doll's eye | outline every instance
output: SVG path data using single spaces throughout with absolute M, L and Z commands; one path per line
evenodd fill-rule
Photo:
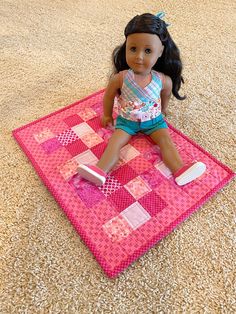
M 145 49 L 145 53 L 148 54 L 152 53 L 151 52 L 151 50 L 152 49 L 149 48 Z
M 130 50 L 131 52 L 135 52 L 136 51 L 136 47 L 131 47 Z

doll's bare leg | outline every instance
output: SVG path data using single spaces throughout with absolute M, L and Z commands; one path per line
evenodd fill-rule
M 168 129 L 163 128 L 156 131 L 151 134 L 150 136 L 155 143 L 159 146 L 162 156 L 163 161 L 165 164 L 171 171 L 173 173 L 177 172 L 180 168 L 182 168 L 184 164 L 170 136 Z
M 121 148 L 127 144 L 131 137 L 131 135 L 124 131 L 120 129 L 116 129 L 112 135 L 104 152 L 100 160 L 98 161 L 97 166 L 105 172 L 108 173 L 116 164 L 118 162 Z
M 173 174 L 176 183 L 181 186 L 191 182 L 199 177 L 204 173 L 206 169 L 206 165 L 204 163 L 195 161 L 191 163 L 184 165 L 184 164 L 171 138 L 168 129 L 161 129 L 152 133 L 150 136 L 153 140 L 160 148 L 163 160 L 166 166 L 170 169 Z
M 106 176 L 108 172 L 112 169 L 119 160 L 120 150 L 123 146 L 127 144 L 127 143 L 132 136 L 120 129 L 116 129 L 111 137 L 105 150 L 101 158 L 98 162 L 96 166 L 92 165 L 86 165 L 80 164 L 78 167 L 78 174 L 83 178 L 87 180 L 96 185 L 100 186 L 104 184 L 106 180 Z

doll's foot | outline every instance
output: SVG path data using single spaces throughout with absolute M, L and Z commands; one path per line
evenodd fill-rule
M 106 173 L 101 169 L 96 166 L 90 165 L 82 165 L 82 164 L 78 166 L 78 172 L 81 177 L 93 183 L 98 186 L 100 186 L 104 184 L 106 180 Z
M 177 185 L 182 186 L 186 184 L 191 182 L 199 177 L 204 173 L 206 169 L 206 165 L 204 163 L 200 162 L 194 162 L 184 166 L 180 169 L 174 174 L 175 182 L 176 180 Z

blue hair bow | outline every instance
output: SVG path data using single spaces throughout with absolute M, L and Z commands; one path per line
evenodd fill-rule
M 165 16 L 165 12 L 161 11 L 157 13 L 156 16 L 157 17 L 161 19 L 163 19 Z M 166 26 L 167 27 L 171 25 L 171 24 L 165 22 Z

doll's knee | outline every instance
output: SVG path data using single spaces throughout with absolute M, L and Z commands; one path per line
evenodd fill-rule
M 110 140 L 108 143 L 107 148 L 106 146 L 106 151 L 107 151 L 114 154 L 115 155 L 119 155 L 120 153 L 121 147 L 122 149 L 122 144 L 116 141 L 114 141 Z
M 160 137 L 156 140 L 156 144 L 161 148 L 166 148 L 174 145 L 172 139 L 171 140 L 170 136 L 166 135 L 164 135 Z

